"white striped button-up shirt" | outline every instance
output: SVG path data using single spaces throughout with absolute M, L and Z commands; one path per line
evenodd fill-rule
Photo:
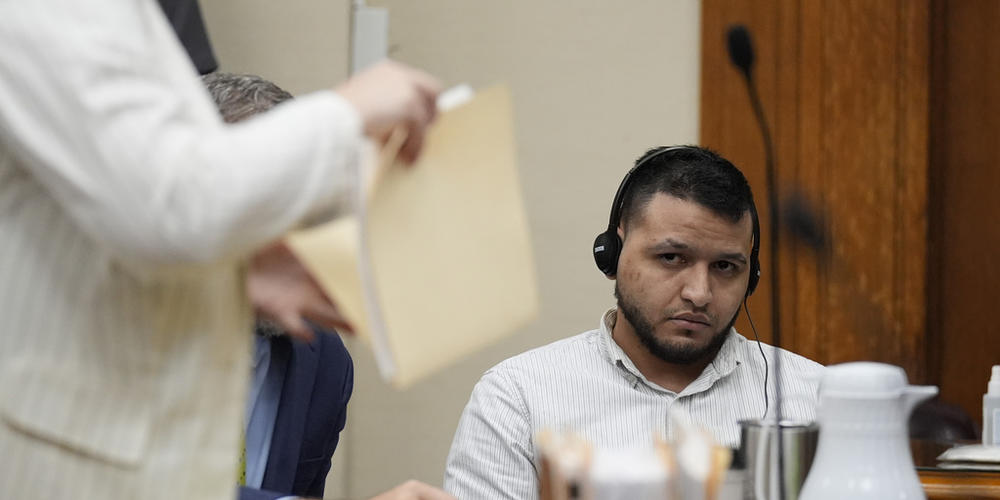
M 710 432 L 723 445 L 736 447 L 739 440 L 739 420 L 764 417 L 764 361 L 756 345 L 733 330 L 716 356 L 699 377 L 678 394 L 648 381 L 610 335 L 616 317 L 614 308 L 603 315 L 600 328 L 535 349 L 509 359 L 486 372 L 476 386 L 462 416 L 447 461 L 445 489 L 461 500 L 530 499 L 538 498 L 536 433 L 543 430 L 572 431 L 601 448 L 651 447 L 654 435 L 672 436 L 668 417 L 687 419 Z M 822 365 L 783 350 L 782 363 L 783 419 L 813 420 Z M 774 347 L 763 345 L 769 366 L 773 367 Z M 771 383 L 769 409 L 773 411 L 774 388 Z
M 226 126 L 157 4 L 151 0 L 0 0 L 0 319 L 0 499 L 218 499 L 233 498 L 251 345 L 251 314 L 244 287 L 242 260 L 253 250 L 304 221 L 330 213 L 354 190 L 362 128 L 356 111 L 333 92 L 320 92 L 279 106 L 264 115 L 235 126 Z

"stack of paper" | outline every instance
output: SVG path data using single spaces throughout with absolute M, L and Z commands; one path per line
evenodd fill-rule
M 993 471 L 1000 471 L 1000 446 L 988 446 L 980 444 L 964 445 L 952 447 L 937 457 L 940 462 L 938 466 L 943 469 L 959 469 Z
M 510 95 L 504 86 L 482 91 L 463 104 L 441 113 L 426 137 L 421 159 L 413 167 L 396 164 L 392 141 L 384 152 L 377 174 L 360 204 L 357 216 L 342 218 L 321 226 L 290 234 L 287 242 L 361 336 L 371 342 L 382 377 L 401 388 L 517 330 L 538 315 L 538 295 L 528 227 L 518 179 Z

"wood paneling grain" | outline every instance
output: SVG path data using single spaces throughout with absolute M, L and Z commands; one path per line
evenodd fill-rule
M 930 234 L 929 289 L 930 331 L 933 341 L 933 367 L 938 370 L 942 397 L 960 405 L 978 421 L 982 418 L 982 400 L 991 364 L 1000 364 L 1000 327 L 996 323 L 997 300 L 1000 295 L 1000 266 L 996 257 L 1000 242 L 1000 225 L 995 221 L 1000 212 L 1000 117 L 1000 44 L 1000 3 L 990 0 L 971 0 L 959 2 L 934 1 L 932 99 L 932 168 Z
M 754 188 L 760 211 L 766 214 L 763 148 L 742 81 L 729 64 L 722 39 L 730 23 L 745 23 L 753 34 L 757 52 L 756 79 L 775 140 L 780 194 L 799 190 L 826 214 L 832 237 L 832 261 L 820 267 L 811 251 L 783 237 L 781 252 L 782 325 L 786 347 L 827 364 L 861 359 L 883 361 L 903 366 L 913 380 L 922 381 L 927 377 L 925 348 L 927 159 L 929 8 L 928 2 L 847 0 L 832 2 L 785 0 L 773 3 L 732 0 L 706 0 L 703 4 L 702 143 L 718 150 L 743 169 Z M 750 308 L 764 340 L 770 337 L 769 294 L 771 249 L 761 248 L 765 276 Z

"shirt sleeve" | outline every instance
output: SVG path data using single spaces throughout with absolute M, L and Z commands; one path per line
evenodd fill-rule
M 0 106 L 0 162 L 13 162 L 36 179 L 81 229 L 120 258 L 152 265 L 196 264 L 241 257 L 304 221 L 324 219 L 351 206 L 363 141 L 360 120 L 354 108 L 332 91 L 320 92 L 288 102 L 263 115 L 237 125 L 225 125 L 156 3 L 151 0 L 34 0 L 30 2 L 0 2 Z
M 456 497 L 462 499 L 502 500 L 529 500 L 538 498 L 537 474 L 533 458 L 530 418 L 523 398 L 514 383 L 500 371 L 493 369 L 485 374 L 475 387 L 470 400 L 461 417 L 447 461 L 444 484 L 444 489 Z

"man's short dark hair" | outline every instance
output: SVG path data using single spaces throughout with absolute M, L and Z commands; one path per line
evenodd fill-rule
M 287 100 L 292 99 L 292 95 L 275 84 L 256 75 L 224 73 L 209 73 L 202 77 L 203 82 L 214 100 L 225 122 L 230 123 L 238 122 L 268 110 L 280 103 Z
M 620 224 L 625 228 L 639 215 L 655 194 L 662 193 L 699 204 L 716 214 L 735 223 L 740 220 L 750 210 L 753 217 L 753 197 L 749 184 L 740 170 L 720 155 L 706 148 L 695 146 L 685 146 L 677 148 L 654 148 L 637 160 L 636 165 L 644 158 L 643 166 L 633 171 L 627 190 L 623 195 Z

